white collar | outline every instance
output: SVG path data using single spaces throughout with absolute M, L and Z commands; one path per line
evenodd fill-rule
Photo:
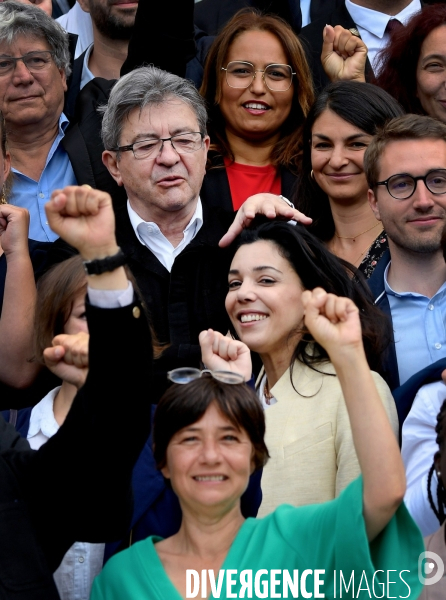
M 151 230 L 145 229 L 150 233 L 158 233 L 160 230 L 159 226 L 154 222 L 145 222 L 132 207 L 129 200 L 127 200 L 127 207 L 130 221 L 137 237 L 142 244 L 145 245 L 139 233 L 139 226 L 142 224 L 152 226 Z M 185 234 L 193 227 L 198 231 L 201 227 L 203 223 L 203 210 L 201 200 L 199 197 L 193 216 L 182 233 Z
M 393 16 L 377 11 L 366 8 L 354 3 L 350 0 L 345 0 L 345 5 L 353 20 L 357 26 L 361 27 L 382 40 L 388 23 L 392 19 L 396 19 L 406 26 L 409 19 L 416 13 L 421 10 L 421 4 L 420 0 L 414 0 L 399 13 Z
M 32 410 L 28 433 L 27 435 L 28 439 L 36 435 L 41 431 L 43 435 L 50 439 L 59 429 L 59 425 L 54 416 L 54 409 L 53 411 L 55 397 L 59 391 L 61 386 L 59 386 L 49 392 Z

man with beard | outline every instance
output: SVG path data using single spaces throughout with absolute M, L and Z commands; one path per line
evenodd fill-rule
M 369 201 L 376 218 L 382 222 L 389 241 L 389 254 L 382 258 L 369 281 L 377 305 L 390 315 L 393 324 L 394 342 L 387 358 L 387 365 L 392 377 L 392 388 L 402 384 L 419 370 L 446 356 L 446 267 L 441 241 L 446 224 L 446 126 L 430 117 L 413 115 L 405 115 L 389 122 L 374 139 L 365 153 L 364 166 L 369 186 Z

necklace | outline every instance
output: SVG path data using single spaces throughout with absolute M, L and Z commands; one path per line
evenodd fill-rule
M 273 397 L 274 396 L 270 393 L 267 380 L 266 381 L 264 385 L 264 396 L 267 404 L 270 404 L 270 402 Z
M 365 233 L 372 230 L 373 229 L 378 226 L 382 222 L 378 221 L 373 226 L 369 228 L 354 236 L 340 236 L 335 230 L 335 236 L 340 239 L 350 239 L 354 242 L 355 242 L 357 237 L 359 237 Z

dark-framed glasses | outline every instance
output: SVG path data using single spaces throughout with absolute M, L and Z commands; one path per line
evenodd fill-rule
M 377 182 L 376 186 L 385 185 L 389 194 L 396 199 L 409 199 L 415 192 L 419 180 L 423 181 L 427 189 L 434 195 L 446 194 L 446 169 L 434 169 L 429 171 L 423 176 L 419 176 L 415 177 L 407 173 L 396 174 L 390 177 L 386 181 Z
M 19 57 L 0 56 L 0 77 L 13 72 L 18 61 L 22 61 L 31 73 L 42 71 L 49 68 L 52 62 L 53 54 L 51 51 L 36 51 L 25 54 L 27 55 Z
M 230 61 L 225 69 L 223 66 L 220 70 L 225 71 L 227 84 L 233 88 L 248 88 L 252 83 L 257 73 L 262 73 L 262 77 L 265 84 L 271 91 L 286 91 L 292 86 L 292 78 L 296 73 L 292 71 L 292 66 L 284 64 L 271 64 L 266 66 L 264 70 L 255 69 L 254 65 L 248 62 L 242 61 Z
M 187 132 L 179 134 L 166 138 L 157 138 L 141 140 L 129 145 L 113 148 L 113 151 L 122 152 L 132 151 L 134 155 L 135 159 L 156 158 L 163 149 L 164 143 L 170 141 L 173 148 L 178 154 L 185 154 L 195 152 L 202 148 L 204 135 L 200 132 Z
M 204 374 L 208 374 L 218 381 L 224 383 L 233 385 L 234 384 L 240 384 L 245 382 L 243 375 L 229 371 L 219 370 L 214 371 L 207 369 L 202 370 L 191 367 L 185 367 L 181 368 L 178 368 L 168 372 L 167 375 L 168 379 L 173 382 L 179 384 L 187 384 L 199 378 Z

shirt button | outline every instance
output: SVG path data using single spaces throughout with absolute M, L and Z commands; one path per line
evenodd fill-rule
M 78 558 L 78 562 L 81 563 L 85 562 L 84 561 L 84 556 L 83 558 L 82 556 Z
M 148 226 L 147 229 L 148 233 L 152 233 L 153 232 L 153 228 L 152 226 Z
M 39 197 L 42 198 L 43 198 L 46 196 L 42 193 L 43 192 L 39 193 Z
M 429 304 L 428 307 L 428 308 L 430 311 L 434 310 L 434 306 L 433 304 Z
M 433 346 L 438 350 L 441 349 L 442 345 L 441 343 L 437 343 Z

